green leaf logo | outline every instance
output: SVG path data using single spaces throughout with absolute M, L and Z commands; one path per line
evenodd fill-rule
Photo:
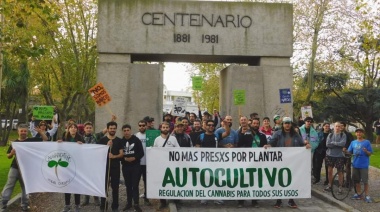
M 66 161 L 62 161 L 61 158 L 57 161 L 53 160 L 48 161 L 48 166 L 49 168 L 53 168 L 54 166 L 55 170 L 55 173 L 58 180 L 59 180 L 58 173 L 58 166 L 64 167 L 64 168 L 68 167 L 69 163 Z

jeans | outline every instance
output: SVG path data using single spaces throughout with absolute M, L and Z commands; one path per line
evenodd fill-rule
M 26 194 L 24 183 L 21 177 L 19 170 L 11 167 L 8 174 L 8 178 L 6 183 L 3 189 L 2 194 L 2 204 L 5 205 L 7 204 L 10 199 L 16 183 L 18 179 L 19 183 L 20 181 L 21 190 L 22 188 L 21 205 L 22 207 L 26 207 L 29 205 L 28 198 Z
M 118 167 L 112 167 L 110 168 L 109 177 L 108 176 L 108 168 L 107 166 L 106 173 L 106 181 L 105 186 L 107 197 L 109 197 L 108 188 L 107 190 L 108 184 L 109 183 L 110 183 L 112 190 L 112 200 L 111 209 L 114 210 L 118 209 L 119 205 L 119 192 L 120 172 L 120 166 L 116 166 Z M 106 209 L 108 204 L 107 205 L 106 198 L 101 197 L 101 202 L 100 209 Z
M 139 205 L 139 186 L 140 168 L 140 164 L 134 164 L 132 165 L 123 165 L 122 167 L 123 175 L 125 182 L 127 194 L 127 203 L 128 205 L 132 205 L 132 198 L 135 205 Z

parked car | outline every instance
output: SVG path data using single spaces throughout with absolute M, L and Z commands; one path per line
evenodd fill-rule
M 1 127 L 4 128 L 9 128 L 10 126 L 10 120 L 8 120 L 2 119 L 1 122 Z
M 17 130 L 18 120 L 19 119 L 13 119 L 12 124 L 12 128 L 13 130 Z

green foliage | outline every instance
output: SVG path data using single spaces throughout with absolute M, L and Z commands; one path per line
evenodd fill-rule
M 380 168 L 380 147 L 375 147 L 375 145 L 372 145 L 373 153 L 370 157 L 370 165 L 376 167 L 376 168 Z
M 226 64 L 200 63 L 202 64 L 191 64 L 192 69 L 190 72 L 192 76 L 203 76 L 203 91 L 193 91 L 193 95 L 197 102 L 200 107 L 210 111 L 214 109 L 218 109 L 219 105 L 220 73 L 221 70 L 227 67 Z
M 47 105 L 56 105 L 60 113 L 62 120 L 73 114 L 76 120 L 89 119 L 94 110 L 94 105 L 87 91 L 96 81 L 96 74 L 97 52 L 96 45 L 97 1 L 76 1 L 72 0 L 56 1 L 17 1 L 5 0 L 3 11 L 5 21 L 1 31 L 2 35 L 3 50 L 12 65 L 18 65 L 27 57 L 27 66 L 31 77 L 30 83 L 26 84 L 29 92 L 35 100 L 34 104 Z
M 11 163 L 13 159 L 8 159 L 6 153 L 9 147 L 8 145 L 6 146 L 0 146 L 0 190 L 2 191 L 8 178 L 8 174 Z M 12 195 L 12 197 L 16 196 L 17 194 L 21 192 L 21 188 L 19 182 L 17 182 L 13 192 Z

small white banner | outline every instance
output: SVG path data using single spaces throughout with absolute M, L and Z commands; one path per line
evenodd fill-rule
M 108 146 L 104 145 L 88 144 L 80 144 L 68 142 L 56 143 L 58 142 L 12 142 L 12 146 L 16 151 L 16 155 L 23 179 L 25 185 L 26 193 L 45 192 L 71 193 L 105 197 L 105 181 Z
M 179 116 L 184 117 L 186 114 L 187 100 L 185 97 L 176 97 L 173 103 L 172 113 L 171 114 L 175 116 Z
M 301 113 L 302 119 L 305 119 L 307 117 L 313 117 L 312 111 L 312 107 L 310 106 L 305 106 L 301 107 Z
M 304 147 L 280 148 L 234 148 L 223 149 L 207 148 L 153 148 L 149 147 L 147 151 L 147 194 L 148 198 L 170 199 L 214 199 L 221 200 L 268 199 L 311 198 L 311 182 L 310 178 L 311 168 L 310 164 L 311 150 Z

